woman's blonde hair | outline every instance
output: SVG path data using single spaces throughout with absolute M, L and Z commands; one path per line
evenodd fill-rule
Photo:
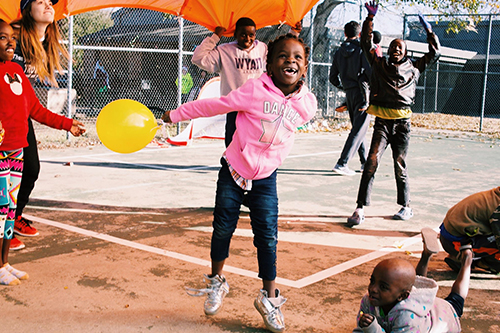
M 56 87 L 58 86 L 55 76 L 56 68 L 61 74 L 63 70 L 61 63 L 63 60 L 66 64 L 69 56 L 65 47 L 60 43 L 61 37 L 57 23 L 55 21 L 48 25 L 45 32 L 45 39 L 41 42 L 36 30 L 36 23 L 31 14 L 31 3 L 29 3 L 22 13 L 19 41 L 21 45 L 21 49 L 26 65 L 32 68 L 42 82 L 48 81 L 52 85 Z

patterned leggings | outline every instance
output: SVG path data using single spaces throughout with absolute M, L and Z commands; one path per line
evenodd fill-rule
M 14 232 L 14 222 L 17 203 L 17 198 L 22 176 L 23 164 L 23 149 L 11 151 L 0 151 L 0 237 L 7 239 L 12 239 Z

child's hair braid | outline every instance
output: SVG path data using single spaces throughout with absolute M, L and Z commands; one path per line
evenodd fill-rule
M 310 47 L 305 44 L 302 38 L 290 33 L 286 33 L 288 34 L 281 35 L 276 38 L 268 43 L 268 47 L 267 60 L 266 58 L 267 64 L 271 64 L 273 55 L 276 45 L 285 40 L 292 39 L 294 39 L 301 43 L 304 48 L 305 54 L 305 59 L 307 62 L 309 57 L 310 51 Z

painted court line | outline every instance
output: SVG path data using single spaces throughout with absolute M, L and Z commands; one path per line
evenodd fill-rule
M 58 222 L 25 214 L 25 217 L 33 221 L 83 235 L 103 240 L 109 242 L 148 252 L 164 256 L 207 267 L 211 265 L 210 261 L 170 251 L 165 250 L 131 241 L 101 233 L 99 233 L 81 228 L 72 226 Z M 258 279 L 258 273 L 236 267 L 225 265 L 223 270 L 236 274 L 252 278 Z M 275 283 L 293 287 L 294 281 L 282 278 L 277 278 Z
M 58 222 L 29 215 L 26 215 L 27 218 L 37 222 L 72 232 L 128 247 L 176 259 L 206 267 L 210 267 L 210 261 L 174 252 L 161 249 L 97 232 L 92 231 Z M 297 288 L 302 288 L 330 277 L 367 262 L 381 257 L 389 253 L 402 250 L 408 246 L 421 241 L 420 235 L 416 235 L 399 243 L 398 247 L 390 248 L 389 247 L 380 249 L 362 256 L 332 267 L 296 281 L 277 277 L 276 283 L 287 286 Z M 224 270 L 228 272 L 256 279 L 258 279 L 258 273 L 236 267 L 225 265 Z
M 133 211 L 135 212 L 127 211 L 109 211 L 85 209 L 86 210 L 72 208 L 50 207 L 39 206 L 33 205 L 30 204 L 29 207 L 34 209 L 41 210 L 61 211 L 74 212 L 80 212 L 96 214 L 110 214 L 133 215 L 145 215 L 143 214 L 152 215 L 171 215 L 167 213 L 155 212 L 139 212 Z

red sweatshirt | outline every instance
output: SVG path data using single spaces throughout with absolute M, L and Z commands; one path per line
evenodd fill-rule
M 0 147 L 1 151 L 15 150 L 28 146 L 27 138 L 28 128 L 28 117 L 48 126 L 58 129 L 70 130 L 72 126 L 72 119 L 54 113 L 42 106 L 39 101 L 28 79 L 19 65 L 9 61 L 5 62 L 0 62 L 0 120 L 5 131 L 5 135 L 4 140 Z

